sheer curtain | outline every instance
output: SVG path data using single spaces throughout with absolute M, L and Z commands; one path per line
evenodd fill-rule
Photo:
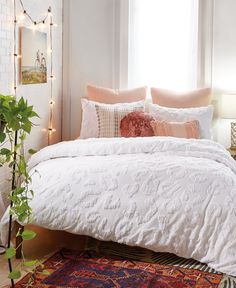
M 185 90 L 195 88 L 197 84 L 198 32 L 198 0 L 130 0 L 129 14 L 129 43 L 128 86 L 133 87 L 141 85 L 146 85 L 163 88 L 178 90 Z

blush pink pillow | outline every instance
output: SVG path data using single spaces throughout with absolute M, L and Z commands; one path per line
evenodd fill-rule
M 87 88 L 88 100 L 101 103 L 109 104 L 124 103 L 128 103 L 142 101 L 146 99 L 147 89 L 147 87 L 143 87 L 129 90 L 115 90 L 96 86 L 88 85 Z
M 151 123 L 154 119 L 150 114 L 142 112 L 131 112 L 121 120 L 120 127 L 120 131 L 121 137 L 147 137 L 154 136 L 154 132 Z
M 200 89 L 183 93 L 178 93 L 171 91 L 161 89 L 157 88 L 151 88 L 152 102 L 161 106 L 172 108 L 192 108 L 208 106 L 210 104 L 211 100 L 211 89 L 209 88 Z
M 200 139 L 199 123 L 197 120 L 193 120 L 195 121 L 183 122 L 175 122 L 157 121 L 153 121 L 152 120 L 151 125 L 154 131 L 155 136 L 168 136 L 180 138 L 185 138 L 189 139 L 191 138 Z

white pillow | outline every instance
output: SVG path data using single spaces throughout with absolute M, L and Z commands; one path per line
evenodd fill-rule
M 212 131 L 211 127 L 213 115 L 213 106 L 209 106 L 196 108 L 172 108 L 164 107 L 154 104 L 149 104 L 149 111 L 153 116 L 155 118 L 158 120 L 176 122 L 183 122 L 197 120 L 199 121 L 200 129 L 200 137 L 206 139 L 212 139 Z
M 82 119 L 82 123 L 80 137 L 81 139 L 94 138 L 99 138 L 103 137 L 107 138 L 114 137 L 120 137 L 120 121 L 127 115 L 132 112 L 137 111 L 144 111 L 145 102 L 143 101 L 128 103 L 107 104 L 97 103 L 99 102 L 90 101 L 86 99 L 81 99 L 82 108 L 83 114 Z

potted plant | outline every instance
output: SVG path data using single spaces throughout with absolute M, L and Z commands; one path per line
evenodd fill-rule
M 14 279 L 20 278 L 22 269 L 28 272 L 33 270 L 39 263 L 38 261 L 26 261 L 22 252 L 22 261 L 20 269 L 13 270 L 11 260 L 16 255 L 17 249 L 22 249 L 22 242 L 15 248 L 11 247 L 11 237 L 12 223 L 13 219 L 19 222 L 30 223 L 32 219 L 32 211 L 29 205 L 29 201 L 33 198 L 33 191 L 28 189 L 31 179 L 27 169 L 27 164 L 24 152 L 24 141 L 34 125 L 31 118 L 38 117 L 37 113 L 33 110 L 33 106 L 28 105 L 27 101 L 22 96 L 18 101 L 15 97 L 11 96 L 0 95 L 0 166 L 7 165 L 11 170 L 11 190 L 9 194 L 10 203 L 9 216 L 9 229 L 8 244 L 6 248 L 5 257 L 8 261 L 10 270 L 9 277 L 11 280 L 12 287 L 14 287 Z M 36 233 L 32 231 L 19 229 L 17 236 L 22 238 L 23 241 L 32 239 L 36 236 Z M 34 151 L 31 148 L 28 152 L 33 155 Z

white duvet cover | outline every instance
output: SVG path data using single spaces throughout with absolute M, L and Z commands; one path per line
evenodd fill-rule
M 135 245 L 157 251 L 166 251 L 188 258 L 193 258 L 205 263 L 219 271 L 236 276 L 236 164 L 227 151 L 220 145 L 209 140 L 189 140 L 173 138 L 154 137 L 150 138 L 125 138 L 79 140 L 60 143 L 46 148 L 34 155 L 29 164 L 32 176 L 32 188 L 36 195 L 30 204 L 34 213 L 34 224 L 51 229 L 62 230 L 77 234 L 89 235 L 102 240 L 110 240 L 131 245 Z M 5 239 L 6 226 L 8 217 L 6 213 L 2 220 L 2 240 Z

